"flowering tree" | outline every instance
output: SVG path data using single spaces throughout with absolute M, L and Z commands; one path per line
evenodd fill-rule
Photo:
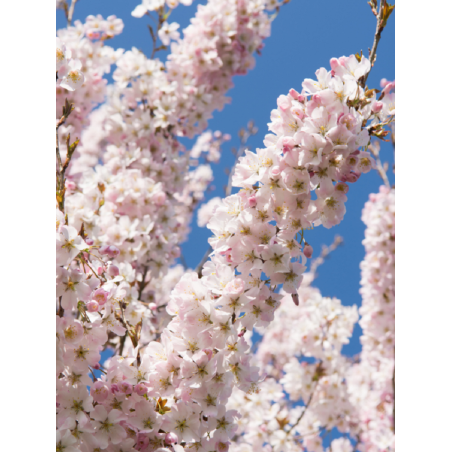
M 167 23 L 171 11 L 180 3 L 176 0 L 145 0 L 132 11 L 134 17 L 153 16 L 156 25 L 149 28 L 154 47 L 150 58 L 137 50 L 114 50 L 105 43 L 123 30 L 121 19 L 89 16 L 84 23 L 71 21 L 76 2 L 56 1 L 66 12 L 68 27 L 58 31 L 56 46 L 57 93 L 56 154 L 57 451 L 260 451 L 324 451 L 323 436 L 335 428 L 344 435 L 330 443 L 330 451 L 381 451 L 394 449 L 394 188 L 390 188 L 375 139 L 386 139 L 395 120 L 395 83 L 383 81 L 381 91 L 365 85 L 375 60 L 378 41 L 394 6 L 369 1 L 378 23 L 369 59 L 360 54 L 330 59 L 330 70 L 319 68 L 314 79 L 303 80 L 301 93 L 293 89 L 278 98 L 262 149 L 246 150 L 246 137 L 257 132 L 252 124 L 242 134 L 242 144 L 223 199 L 214 198 L 199 209 L 198 224 L 212 231 L 206 256 L 195 271 L 176 264 L 196 209 L 213 177 L 210 164 L 217 162 L 229 135 L 205 130 L 212 113 L 223 108 L 234 75 L 248 73 L 282 4 L 271 0 L 210 0 L 199 9 L 181 38 L 177 23 Z M 342 221 L 350 185 L 372 170 L 379 171 L 386 185 L 371 196 L 363 211 L 366 256 L 362 264 L 362 308 L 343 306 L 339 300 L 324 297 L 311 285 L 319 259 L 307 269 L 314 250 L 307 242 L 317 227 L 331 228 Z M 363 330 L 361 355 L 352 360 L 341 354 L 358 320 Z M 170 45 L 172 50 L 164 64 L 154 55 Z M 182 145 L 180 137 L 198 137 L 191 150 Z M 104 76 L 116 65 L 110 86 Z

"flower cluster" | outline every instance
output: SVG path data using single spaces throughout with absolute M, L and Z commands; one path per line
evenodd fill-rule
M 136 7 L 132 12 L 132 16 L 139 18 L 143 17 L 147 13 L 158 10 L 164 7 L 165 4 L 172 9 L 176 8 L 180 3 L 187 6 L 191 5 L 193 0 L 142 0 L 141 4 L 136 6 Z
M 110 72 L 110 68 L 122 53 L 122 49 L 115 50 L 111 47 L 104 45 L 105 39 L 100 39 L 92 30 L 96 27 L 106 36 L 110 37 L 121 32 L 123 25 L 121 20 L 111 16 L 105 21 L 100 16 L 96 18 L 89 16 L 84 25 L 79 21 L 75 21 L 74 26 L 57 31 L 57 73 L 58 77 L 56 91 L 56 114 L 58 119 L 66 99 L 76 107 L 72 114 L 65 124 L 60 128 L 61 152 L 65 153 L 65 142 L 68 134 L 80 137 L 82 130 L 89 125 L 89 115 L 96 106 L 105 101 L 107 81 L 102 76 Z M 72 60 L 67 61 L 69 56 Z
M 323 452 L 320 436 L 323 429 L 330 430 L 335 427 L 345 434 L 350 433 L 350 415 L 354 410 L 348 399 L 345 376 L 351 364 L 341 353 L 342 346 L 348 343 L 358 318 L 357 306 L 344 307 L 339 300 L 322 297 L 319 291 L 307 284 L 312 275 L 308 274 L 298 292 L 299 306 L 295 306 L 290 295 L 284 294 L 274 320 L 263 332 L 263 336 L 256 353 L 257 362 L 268 374 L 267 379 L 260 386 L 258 395 L 246 395 L 234 389 L 228 408 L 239 410 L 242 417 L 238 422 L 239 426 L 233 450 L 267 451 L 266 443 L 275 451 L 299 451 L 302 445 L 309 452 Z
M 174 113 L 182 135 L 192 136 L 206 128 L 207 122 L 214 110 L 221 110 L 228 99 L 224 95 L 232 86 L 232 75 L 245 74 L 255 65 L 253 54 L 263 48 L 263 40 L 270 35 L 270 19 L 265 10 L 267 0 L 258 0 L 251 2 L 243 0 L 211 0 L 205 5 L 199 5 L 198 10 L 190 25 L 185 29 L 183 39 L 172 44 L 167 64 L 168 78 L 175 86 L 175 96 Z
M 137 18 L 151 11 L 159 12 L 159 37 L 165 45 L 173 41 L 166 65 L 134 48 L 126 52 L 106 46 L 104 42 L 122 31 L 122 21 L 114 17 L 91 16 L 57 33 L 57 113 L 64 112 L 57 125 L 57 139 L 69 146 L 57 145 L 56 281 L 57 315 L 57 451 L 169 451 L 226 452 L 235 436 L 243 434 L 239 424 L 238 390 L 245 392 L 253 403 L 260 403 L 255 394 L 263 377 L 250 352 L 252 328 L 264 331 L 277 314 L 277 321 L 257 356 L 265 367 L 272 361 L 274 382 L 264 383 L 265 401 L 280 400 L 282 414 L 271 404 L 272 420 L 260 414 L 261 423 L 269 426 L 264 441 L 258 428 L 241 443 L 256 450 L 266 442 L 280 449 L 297 445 L 294 435 L 309 434 L 303 444 L 310 452 L 318 449 L 320 426 L 348 431 L 350 406 L 343 377 L 350 366 L 340 354 L 356 320 L 356 308 L 344 308 L 337 299 L 322 298 L 316 289 L 300 287 L 307 257 L 313 252 L 304 240 L 305 230 L 321 224 L 328 228 L 342 221 L 348 185 L 374 165 L 366 149 L 370 135 L 380 136 L 395 112 L 391 85 L 377 101 L 375 90 L 364 89 L 363 79 L 370 68 L 369 61 L 354 56 L 331 60 L 332 71 L 318 70 L 318 81 L 305 80 L 301 94 L 293 90 L 278 99 L 278 110 L 273 110 L 265 147 L 241 158 L 231 179 L 241 192 L 206 205 L 200 218 L 214 234 L 209 242 L 214 250 L 200 274 L 172 266 L 180 253 L 179 244 L 186 239 L 194 210 L 212 179 L 210 164 L 219 160 L 220 146 L 230 138 L 218 132 L 203 134 L 189 151 L 176 138 L 203 132 L 214 109 L 222 110 L 234 75 L 246 73 L 254 64 L 254 56 L 271 30 L 267 9 L 278 7 L 278 1 L 212 0 L 200 7 L 180 40 L 176 24 L 168 24 L 164 0 L 145 0 L 132 12 Z M 287 315 L 304 327 L 302 336 L 294 338 L 294 347 L 276 357 L 268 351 L 282 344 Z M 283 389 L 293 401 L 302 398 L 307 408 L 294 408 L 284 399 Z M 116 64 L 110 88 L 102 77 Z M 350 442 L 335 442 L 333 451 L 346 451 Z M 81 136 L 81 143 L 70 143 L 69 134 Z M 101 365 L 101 352 L 115 352 Z M 165 0 L 168 8 L 175 8 L 180 1 Z M 367 360 L 374 366 L 376 358 Z
M 363 330 L 361 338 L 362 347 L 361 360 L 351 369 L 347 378 L 350 395 L 350 400 L 355 407 L 361 447 L 364 452 L 375 452 L 385 450 L 394 451 L 393 415 L 394 397 L 394 374 L 395 366 L 394 357 L 395 335 L 395 190 L 382 186 L 378 194 L 372 194 L 363 211 L 362 218 L 367 227 L 363 243 L 366 251 L 365 258 L 361 264 L 362 276 L 361 283 L 362 305 L 359 312 L 361 316 L 360 325 Z

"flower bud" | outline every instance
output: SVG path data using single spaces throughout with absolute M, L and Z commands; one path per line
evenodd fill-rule
M 88 246 L 92 246 L 94 244 L 94 240 L 90 238 L 86 238 L 85 241 L 85 242 Z
M 298 306 L 299 304 L 299 298 L 298 293 L 294 293 L 296 294 L 292 294 L 292 299 L 295 305 Z
M 116 246 L 110 245 L 107 250 L 107 254 L 112 258 L 118 256 L 120 252 L 118 248 Z
M 135 446 L 135 449 L 140 450 L 146 449 L 149 444 L 149 438 L 146 434 L 142 433 L 138 433 L 137 438 L 137 442 Z
M 255 195 L 252 195 L 248 200 L 248 202 L 250 207 L 255 207 L 257 204 L 257 200 Z
M 299 94 L 298 93 L 295 89 L 291 88 L 293 89 L 290 89 L 289 94 L 293 99 L 298 99 Z
M 166 434 L 165 439 L 165 443 L 169 445 L 176 443 L 178 439 L 177 435 L 174 433 L 170 432 Z
M 377 101 L 373 104 L 372 108 L 372 112 L 375 113 L 377 113 L 381 111 L 383 107 L 383 102 L 379 101 Z
M 109 246 L 108 245 L 104 245 L 100 247 L 98 251 L 99 251 L 99 254 L 103 255 L 107 255 L 108 253 Z
M 108 274 L 113 277 L 115 277 L 119 275 L 119 269 L 118 267 L 114 265 L 110 265 L 108 269 Z
M 112 384 L 110 388 L 110 389 L 113 395 L 114 394 L 117 392 L 119 392 L 119 388 L 117 384 Z
M 313 253 L 313 247 L 306 243 L 304 247 L 303 253 L 307 258 L 311 258 Z
M 274 177 L 278 176 L 281 172 L 280 167 L 278 166 L 274 166 L 271 170 L 271 175 Z

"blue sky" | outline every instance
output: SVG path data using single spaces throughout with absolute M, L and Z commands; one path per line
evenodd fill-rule
M 307 1 L 303 0 L 292 0 L 289 4 L 284 5 L 272 25 L 272 34 L 266 41 L 261 56 L 256 56 L 256 67 L 247 75 L 234 77 L 235 86 L 228 94 L 233 101 L 220 112 L 215 112 L 208 128 L 232 134 L 232 140 L 224 146 L 220 163 L 213 166 L 216 189 L 208 194 L 208 199 L 215 196 L 223 196 L 223 186 L 228 182 L 223 168 L 232 166 L 235 158 L 229 150 L 234 146 L 239 147 L 237 133 L 251 118 L 259 129 L 259 133 L 247 142 L 251 150 L 263 146 L 262 140 L 267 132 L 271 109 L 275 109 L 277 97 L 293 88 L 300 92 L 303 78 L 315 78 L 315 71 L 322 66 L 329 69 L 329 59 L 362 51 L 365 56 L 372 45 L 376 22 L 366 0 L 350 0 L 343 2 L 328 0 Z M 336 296 L 346 305 L 361 304 L 359 289 L 360 274 L 359 265 L 364 256 L 364 249 L 361 243 L 364 237 L 364 226 L 361 220 L 361 211 L 370 193 L 377 192 L 382 182 L 377 173 L 372 171 L 350 187 L 345 218 L 341 224 L 328 230 L 322 227 L 307 232 L 306 238 L 314 248 L 314 256 L 318 255 L 322 244 L 330 244 L 337 233 L 344 238 L 344 245 L 334 252 L 331 258 L 320 267 L 319 276 L 314 283 L 321 291 L 324 296 Z M 115 15 L 123 20 L 125 25 L 123 33 L 109 42 L 112 47 L 128 49 L 135 46 L 150 56 L 152 46 L 147 24 L 152 22 L 146 17 L 137 20 L 129 14 L 141 0 L 79 0 L 75 8 L 74 20 L 79 19 L 83 21 L 88 14 Z M 395 21 L 392 15 L 382 35 L 377 54 L 377 61 L 368 79 L 369 87 L 379 88 L 380 78 L 395 79 Z M 181 247 L 188 266 L 195 267 L 206 251 L 210 230 L 197 228 L 195 216 L 189 241 Z M 171 14 L 169 22 L 176 21 L 184 28 L 196 11 L 197 4 L 206 2 L 195 1 L 191 7 L 180 6 Z M 360 351 L 359 337 L 361 329 L 357 326 L 350 344 L 343 349 L 346 354 L 353 355 Z M 391 167 L 394 160 L 392 146 L 388 143 L 382 143 L 381 157 L 383 161 L 389 161 Z M 57 29 L 66 25 L 63 11 L 57 11 Z M 395 181 L 391 169 L 388 174 L 391 184 Z M 166 54 L 161 51 L 158 56 L 164 61 Z

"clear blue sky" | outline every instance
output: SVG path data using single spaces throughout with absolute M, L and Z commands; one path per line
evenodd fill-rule
M 267 39 L 261 56 L 256 56 L 256 66 L 247 76 L 237 76 L 234 80 L 235 87 L 228 94 L 233 101 L 220 112 L 216 112 L 209 124 L 210 129 L 230 133 L 233 138 L 225 147 L 220 163 L 213 166 L 216 190 L 209 193 L 208 197 L 223 196 L 223 187 L 228 179 L 223 168 L 232 166 L 234 158 L 230 150 L 232 146 L 239 146 L 237 132 L 252 118 L 260 131 L 247 142 L 251 150 L 263 146 L 262 141 L 266 133 L 271 110 L 276 107 L 276 98 L 293 88 L 300 92 L 303 78 L 315 78 L 315 71 L 322 66 L 329 69 L 329 58 L 355 53 L 361 50 L 365 56 L 372 45 L 376 22 L 366 0 L 350 0 L 343 2 L 328 0 L 293 0 L 283 7 L 273 23 L 271 37 Z M 308 232 L 307 239 L 314 248 L 314 256 L 318 255 L 322 244 L 330 244 L 337 233 L 344 238 L 344 245 L 334 252 L 333 257 L 319 268 L 319 276 L 315 283 L 324 296 L 336 296 L 346 305 L 361 304 L 359 289 L 360 274 L 359 265 L 364 256 L 364 249 L 361 242 L 364 237 L 364 226 L 361 220 L 361 211 L 370 193 L 377 192 L 382 182 L 377 173 L 372 171 L 350 186 L 344 221 L 338 226 L 328 230 L 322 227 Z M 123 33 L 108 43 L 114 47 L 129 50 L 133 45 L 150 56 L 152 46 L 147 24 L 152 22 L 149 18 L 136 19 L 129 14 L 141 0 L 79 0 L 75 8 L 74 19 L 84 20 L 88 14 L 100 14 L 106 17 L 113 14 L 123 19 L 125 25 Z M 393 15 L 383 33 L 378 49 L 376 64 L 368 79 L 369 87 L 379 88 L 380 78 L 395 79 L 395 23 Z M 189 241 L 181 246 L 188 266 L 195 267 L 206 251 L 210 230 L 197 228 L 195 216 Z M 197 4 L 206 2 L 195 1 L 191 7 L 178 6 L 168 20 L 177 22 L 184 28 L 196 11 Z M 357 326 L 351 344 L 344 349 L 345 353 L 352 355 L 360 351 L 359 337 L 361 329 Z M 383 143 L 381 155 L 382 160 L 393 163 L 392 145 Z M 66 22 L 62 11 L 57 11 L 57 28 L 64 27 Z M 394 175 L 389 171 L 390 182 L 394 184 Z M 167 54 L 160 52 L 160 58 L 164 60 Z

